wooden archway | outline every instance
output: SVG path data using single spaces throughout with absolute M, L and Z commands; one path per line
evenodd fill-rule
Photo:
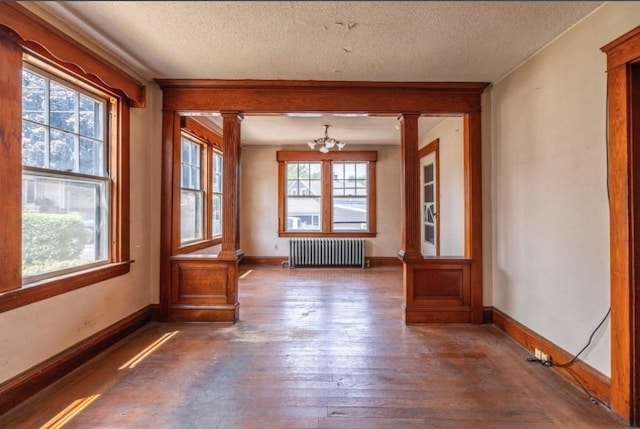
M 398 253 L 404 267 L 404 316 L 407 323 L 434 322 L 462 322 L 482 324 L 482 225 L 480 99 L 486 83 L 405 83 L 381 82 L 245 81 L 211 80 L 157 80 L 163 91 L 163 153 L 161 271 L 161 315 L 164 320 L 236 321 L 238 317 L 237 284 L 237 267 L 242 254 L 239 244 L 238 203 L 238 180 L 240 157 L 240 120 L 243 115 L 277 114 L 295 112 L 335 112 L 398 116 L 401 127 L 402 176 L 401 180 L 402 204 L 401 248 Z M 178 135 L 175 125 L 180 112 L 221 112 L 223 117 L 224 173 L 223 215 L 226 220 L 222 235 L 222 251 L 208 261 L 223 284 L 213 285 L 217 295 L 208 301 L 210 305 L 198 306 L 192 294 L 182 299 L 183 286 L 176 284 L 183 277 L 180 265 L 192 264 L 190 269 L 206 269 L 204 259 L 175 254 L 176 222 L 171 221 L 178 213 L 177 195 L 174 191 L 179 164 L 176 160 Z M 418 122 L 420 115 L 464 115 L 465 253 L 463 258 L 423 258 L 420 252 Z

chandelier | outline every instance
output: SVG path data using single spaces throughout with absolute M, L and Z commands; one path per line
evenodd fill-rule
M 311 149 L 315 149 L 315 145 L 320 145 L 319 151 L 323 153 L 328 153 L 330 149 L 337 146 L 340 151 L 346 144 L 342 142 L 329 137 L 328 134 L 328 128 L 332 126 L 325 124 L 324 127 L 324 137 L 313 140 L 308 141 L 308 145 Z

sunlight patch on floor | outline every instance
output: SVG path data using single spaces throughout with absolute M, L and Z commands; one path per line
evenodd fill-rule
M 173 332 L 167 333 L 143 350 L 122 366 L 118 368 L 119 370 L 126 369 L 131 369 L 135 367 L 139 363 L 166 342 L 180 331 L 175 331 Z

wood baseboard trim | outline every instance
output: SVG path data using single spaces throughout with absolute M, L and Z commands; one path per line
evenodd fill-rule
M 492 324 L 493 322 L 493 307 L 483 307 L 482 320 L 484 325 L 485 324 Z
M 24 401 L 94 357 L 104 350 L 143 326 L 159 314 L 158 305 L 150 305 L 100 331 L 84 340 L 14 377 L 0 384 L 0 415 Z
M 282 265 L 284 260 L 285 261 L 289 260 L 287 256 L 244 256 L 241 262 L 241 265 Z
M 533 354 L 535 348 L 539 348 L 550 355 L 553 361 L 562 363 L 570 361 L 573 355 L 520 323 L 496 308 L 490 307 L 485 307 L 483 317 L 489 313 L 494 325 L 504 331 L 518 343 Z M 576 385 L 576 379 L 596 398 L 608 406 L 610 405 L 611 387 L 611 383 L 610 379 L 583 361 L 579 360 L 569 368 L 551 367 L 554 369 L 573 384 Z
M 288 256 L 244 256 L 241 262 L 241 265 L 283 265 L 283 262 L 288 260 Z M 395 256 L 392 257 L 369 257 L 365 258 L 369 261 L 369 267 L 390 266 L 395 266 L 402 267 L 402 261 Z
M 396 255 L 391 257 L 371 257 L 367 258 L 369 261 L 369 267 L 386 266 L 393 266 L 402 267 L 403 263 Z

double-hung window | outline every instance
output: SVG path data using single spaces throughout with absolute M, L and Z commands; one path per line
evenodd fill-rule
M 22 264 L 23 283 L 27 284 L 50 277 L 103 264 L 109 262 L 110 244 L 111 188 L 107 161 L 109 154 L 108 117 L 111 107 L 111 98 L 103 93 L 78 86 L 26 63 L 22 72 Z
M 350 152 L 330 152 L 326 154 L 303 151 L 278 151 L 277 158 L 279 165 L 279 236 L 375 236 L 376 230 L 375 201 L 376 201 L 375 166 L 378 154 L 374 151 Z
M 181 117 L 180 199 L 180 217 L 179 221 L 180 237 L 180 252 L 187 252 L 207 247 L 221 242 L 222 234 L 223 162 L 223 153 L 221 149 L 222 137 L 198 119 L 189 116 Z
M 203 208 L 204 192 L 201 167 L 202 149 L 199 143 L 183 135 L 181 142 L 181 219 L 181 244 L 202 240 L 203 238 L 204 223 Z

